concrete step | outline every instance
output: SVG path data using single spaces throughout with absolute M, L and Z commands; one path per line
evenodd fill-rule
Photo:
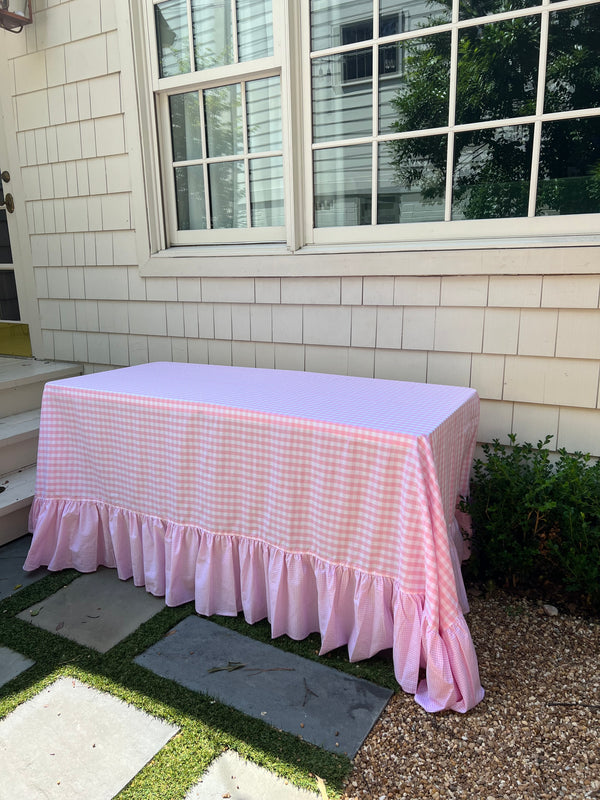
M 0 479 L 0 545 L 4 544 L 26 534 L 28 530 L 27 525 L 30 507 L 33 500 L 35 489 L 36 467 L 34 465 L 3 475 Z
M 45 382 L 78 375 L 83 372 L 82 366 L 78 364 L 30 359 L 0 357 L 0 546 L 28 533 L 28 517 L 35 490 L 35 477 L 41 401 Z
M 81 365 L 71 363 L 1 357 L 0 362 L 0 419 L 40 407 L 44 384 L 48 381 L 74 376 L 82 373 Z
M 0 418 L 0 476 L 36 463 L 40 416 L 40 409 L 35 409 L 6 417 Z

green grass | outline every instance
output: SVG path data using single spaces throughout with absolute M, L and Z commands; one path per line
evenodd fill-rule
M 109 651 L 103 654 L 20 620 L 16 615 L 53 594 L 79 576 L 76 571 L 66 571 L 46 577 L 0 602 L 0 643 L 35 661 L 33 666 L 0 688 L 0 719 L 61 676 L 68 676 L 115 696 L 178 727 L 179 731 L 118 795 L 119 800 L 179 800 L 197 782 L 213 760 L 228 748 L 298 786 L 317 792 L 316 776 L 325 780 L 329 798 L 339 798 L 343 783 L 352 766 L 348 756 L 328 752 L 248 716 L 220 702 L 161 677 L 135 663 L 134 658 L 163 637 L 181 620 L 194 612 L 193 604 L 164 609 Z M 364 662 L 350 665 L 345 647 L 319 658 L 320 638 L 314 635 L 299 643 L 283 635 L 272 641 L 267 621 L 250 626 L 241 618 L 215 617 L 211 620 L 254 638 L 397 691 L 391 658 L 384 654 Z

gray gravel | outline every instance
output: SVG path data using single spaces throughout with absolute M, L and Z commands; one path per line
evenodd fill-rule
M 451 711 L 432 716 L 423 711 L 410 696 L 395 694 L 355 758 L 355 765 L 346 785 L 345 800 L 435 800 L 439 798 L 468 798 L 472 800 L 528 800 L 600 798 L 600 621 L 569 615 L 553 615 L 553 610 L 496 592 L 490 597 L 470 597 L 471 611 L 467 618 L 478 656 L 481 680 L 487 694 L 481 704 L 464 716 Z

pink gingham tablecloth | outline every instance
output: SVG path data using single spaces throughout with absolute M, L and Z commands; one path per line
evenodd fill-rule
M 249 623 L 268 617 L 274 637 L 285 633 L 298 640 L 317 630 L 321 635 L 323 653 L 347 643 L 352 661 L 392 647 L 396 678 L 428 710 L 470 710 L 483 696 L 473 644 L 463 614 L 467 609 L 460 568 L 464 547 L 455 516 L 456 497 L 467 492 L 479 415 L 479 400 L 474 389 L 285 371 L 175 363 L 153 363 L 47 383 L 43 396 L 36 493 L 29 520 L 33 538 L 25 567 L 93 571 L 103 564 L 175 606 L 193 600 L 198 613 L 234 615 L 242 611 Z

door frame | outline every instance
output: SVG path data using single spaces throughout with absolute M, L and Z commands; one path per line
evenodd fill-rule
M 6 163 L 2 162 L 2 169 L 10 171 L 11 181 L 2 185 L 4 190 L 14 195 L 15 211 L 7 216 L 9 233 L 21 321 L 28 325 L 33 356 L 39 358 L 43 358 L 43 347 L 37 295 L 27 221 L 25 199 L 18 148 L 11 90 L 14 77 L 0 82 L 0 154 L 5 154 Z M 10 34 L 0 29 L 0 75 L 14 76 L 7 55 L 12 50 L 10 36 L 14 38 L 25 34 Z

